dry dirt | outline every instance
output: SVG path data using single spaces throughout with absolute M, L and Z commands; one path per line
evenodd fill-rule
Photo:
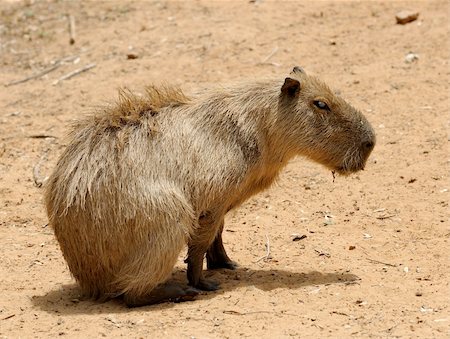
M 449 51 L 449 1 L 396 2 L 282 2 L 260 1 L 98 2 L 34 1 L 18 2 L 3 0 L 0 4 L 0 284 L 0 337 L 137 337 L 200 338 L 256 337 L 271 338 L 298 337 L 405 337 L 442 338 L 450 336 L 449 289 Z M 376 130 L 378 142 L 365 171 L 347 178 L 337 177 L 334 183 L 330 171 L 299 157 L 289 165 L 273 188 L 253 198 L 228 217 L 224 239 L 231 257 L 240 263 L 239 270 L 207 272 L 223 286 L 217 293 L 205 293 L 192 302 L 128 309 L 119 301 L 100 303 L 82 300 L 49 227 L 42 203 L 42 188 L 36 187 L 50 172 L 65 145 L 67 126 L 72 120 L 117 97 L 117 88 L 126 86 L 139 92 L 147 83 L 168 83 L 182 86 L 187 93 L 219 83 L 275 75 L 284 78 L 295 64 L 321 77 L 369 118 Z M 404 8 L 420 12 L 418 20 L 402 26 L 395 23 L 395 14 Z M 68 14 L 76 18 L 75 44 L 69 44 Z M 57 81 L 62 76 L 92 63 L 97 66 L 66 80 Z M 46 75 L 12 86 L 3 86 L 45 70 L 51 70 Z M 184 279 L 183 252 L 175 274 Z M 404 57 L 411 51 L 419 58 L 408 64 Z M 265 261 L 267 243 L 270 247 L 270 258 Z M 293 234 L 307 236 L 293 242 Z

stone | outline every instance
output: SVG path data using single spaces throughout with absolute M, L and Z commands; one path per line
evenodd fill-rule
M 401 24 L 403 25 L 416 20 L 418 18 L 419 14 L 419 12 L 416 12 L 404 10 L 399 12 L 396 15 L 397 24 Z

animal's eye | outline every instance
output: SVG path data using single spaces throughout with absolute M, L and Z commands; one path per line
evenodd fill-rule
M 316 100 L 313 102 L 316 107 L 320 109 L 330 111 L 329 107 L 328 106 L 325 102 L 318 100 Z

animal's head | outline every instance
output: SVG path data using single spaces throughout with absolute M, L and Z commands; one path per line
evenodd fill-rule
M 315 77 L 307 75 L 301 67 L 294 67 L 293 71 L 285 80 L 281 88 L 279 104 L 283 115 L 291 115 L 283 119 L 285 123 L 286 137 L 296 153 L 304 155 L 324 165 L 332 170 L 345 175 L 364 169 L 367 160 L 374 147 L 376 138 L 372 127 L 363 114 L 330 90 L 328 86 Z

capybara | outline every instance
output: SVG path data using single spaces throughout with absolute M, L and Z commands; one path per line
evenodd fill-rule
M 208 268 L 236 268 L 228 256 L 221 241 L 225 214 L 255 194 L 269 187 L 290 159 L 298 155 L 305 156 L 340 174 L 346 175 L 363 169 L 375 143 L 375 134 L 370 124 L 362 114 L 333 92 L 322 82 L 296 66 L 288 77 L 249 82 L 207 90 L 189 98 L 173 87 L 148 87 L 144 97 L 121 90 L 118 103 L 100 110 L 76 123 L 70 135 L 71 140 L 61 156 L 46 186 L 45 199 L 49 220 L 71 272 L 86 295 L 95 298 L 112 298 L 122 296 L 128 306 L 140 306 L 166 301 L 190 301 L 201 290 L 209 291 L 218 289 L 218 283 L 204 278 L 202 270 L 205 253 Z M 169 279 L 180 252 L 187 243 L 188 249 L 186 262 L 188 285 L 173 282 Z

